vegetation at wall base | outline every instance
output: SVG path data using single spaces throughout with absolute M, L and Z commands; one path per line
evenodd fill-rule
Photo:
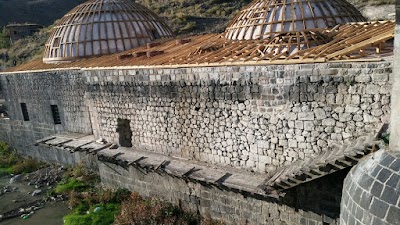
M 152 198 L 146 199 L 142 198 L 136 193 L 132 193 L 125 189 L 111 190 L 105 190 L 100 187 L 100 182 L 97 176 L 84 168 L 83 166 L 79 166 L 66 171 L 63 179 L 50 195 L 57 195 L 61 194 L 68 197 L 67 205 L 72 209 L 72 212 L 64 217 L 64 224 L 67 225 L 129 225 L 133 224 L 144 225 L 150 224 L 181 225 L 221 225 L 224 223 L 207 218 L 203 218 L 196 213 L 188 212 L 179 207 L 169 203 L 164 202 L 157 198 Z
M 4 142 L 0 142 L 0 174 L 24 174 L 32 172 L 38 170 L 44 165 L 33 159 L 28 158 L 24 158 L 20 156 Z
M 105 204 L 97 204 L 90 207 L 86 204 L 82 204 L 75 208 L 73 212 L 68 215 L 64 217 L 64 225 L 109 225 L 114 223 L 114 219 L 116 214 L 120 211 L 120 204 L 114 203 L 107 203 Z
M 141 198 L 137 193 L 132 193 L 129 198 L 122 203 L 121 208 L 121 212 L 117 215 L 115 225 L 129 225 L 134 224 L 143 225 L 152 224 L 175 225 L 222 225 L 223 223 L 219 221 L 215 221 L 209 218 L 203 218 L 199 215 L 195 213 L 188 212 L 179 207 L 169 203 L 164 202 L 157 198 L 153 198 L 145 199 Z

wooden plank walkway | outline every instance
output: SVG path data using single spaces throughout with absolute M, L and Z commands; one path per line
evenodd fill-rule
M 79 151 L 97 155 L 100 162 L 116 164 L 128 170 L 131 166 L 145 173 L 154 172 L 167 174 L 167 175 L 190 181 L 199 183 L 237 191 L 245 191 L 252 194 L 261 196 L 278 198 L 284 195 L 286 190 L 296 186 L 319 178 L 340 170 L 354 166 L 365 156 L 377 150 L 378 146 L 377 138 L 380 134 L 384 126 L 383 124 L 374 134 L 363 136 L 352 142 L 341 145 L 337 144 L 336 148 L 325 151 L 313 158 L 309 158 L 305 160 L 299 160 L 289 166 L 281 168 L 270 174 L 264 174 L 254 173 L 231 167 L 215 165 L 173 157 L 153 152 L 144 151 L 139 149 L 119 147 L 110 143 L 101 143 L 94 141 L 94 135 L 73 134 L 61 135 L 56 135 L 36 141 L 40 145 L 62 149 L 72 153 Z

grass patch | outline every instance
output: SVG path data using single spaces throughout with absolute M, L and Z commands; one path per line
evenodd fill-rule
M 120 205 L 115 203 L 108 203 L 106 204 L 101 204 L 95 205 L 89 208 L 87 205 L 83 204 L 79 205 L 72 213 L 64 217 L 64 224 L 67 225 L 109 225 L 114 223 L 116 213 L 119 213 Z
M 63 194 L 67 193 L 71 191 L 82 191 L 88 188 L 89 186 L 83 182 L 73 178 L 74 179 L 70 179 L 65 182 L 61 183 L 58 184 L 54 191 L 55 193 L 59 194 Z
M 10 174 L 12 174 L 13 171 L 12 168 L 13 170 L 12 166 L 7 166 L 9 167 L 0 167 L 0 176 Z
M 140 224 L 144 225 L 149 224 L 180 225 L 222 225 L 223 223 L 206 218 L 202 218 L 199 214 L 185 211 L 180 207 L 164 202 L 157 198 L 143 199 L 136 193 L 132 193 L 125 189 L 120 189 L 115 191 L 109 190 L 105 190 L 99 187 L 99 181 L 96 176 L 83 168 L 79 166 L 69 170 L 65 173 L 64 182 L 59 183 L 52 194 L 64 194 L 68 195 L 67 205 L 72 209 L 71 213 L 64 217 L 64 225 L 119 225 Z

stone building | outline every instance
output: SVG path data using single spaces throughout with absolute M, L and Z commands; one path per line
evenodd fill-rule
M 99 172 L 104 187 L 124 187 L 146 196 L 157 196 L 191 210 L 223 220 L 230 224 L 339 224 L 348 220 L 349 214 L 342 210 L 342 221 L 339 217 L 341 204 L 344 210 L 350 200 L 341 201 L 343 182 L 351 167 L 375 152 L 382 145 L 378 138 L 387 128 L 390 116 L 390 93 L 393 82 L 393 43 L 395 23 L 391 21 L 365 22 L 360 13 L 345 1 L 306 0 L 290 1 L 256 0 L 241 12 L 223 34 L 211 34 L 175 39 L 159 18 L 142 16 L 143 7 L 135 4 L 127 6 L 125 0 L 93 0 L 73 10 L 62 19 L 47 43 L 43 61 L 35 61 L 10 69 L 0 75 L 1 84 L 9 118 L 0 120 L 0 137 L 11 144 L 23 154 L 49 162 L 71 165 L 82 163 Z M 91 18 L 90 24 L 104 30 L 119 26 L 121 35 L 130 26 L 139 35 L 117 36 L 90 33 L 83 31 L 90 14 L 83 11 L 99 5 L 110 8 Z M 73 23 L 70 15 L 79 11 L 81 21 Z M 124 42 L 138 44 L 124 45 L 133 49 L 111 47 Z M 154 35 L 154 27 L 161 26 L 159 33 L 167 32 L 165 36 Z M 344 183 L 351 186 L 354 168 Z M 130 13 L 120 15 L 121 10 L 113 10 L 128 7 Z M 85 51 L 96 46 L 106 51 Z M 64 29 L 74 30 L 74 40 Z M 117 22 L 110 18 L 124 18 Z M 379 221 L 371 216 L 368 221 Z M 386 156 L 380 151 L 383 161 Z
M 10 24 L 6 26 L 6 28 L 10 37 L 10 40 L 12 43 L 18 40 L 32 35 L 37 32 L 44 27 L 38 24 L 32 24 L 28 23 L 26 24 Z

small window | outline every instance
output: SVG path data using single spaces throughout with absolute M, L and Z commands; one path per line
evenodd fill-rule
M 58 107 L 57 105 L 51 105 L 51 109 L 54 122 L 54 124 L 61 124 L 61 120 Z
M 28 112 L 27 108 L 26 103 L 21 103 L 20 106 L 21 104 L 21 108 L 24 121 L 29 121 L 29 119 L 30 121 Z

